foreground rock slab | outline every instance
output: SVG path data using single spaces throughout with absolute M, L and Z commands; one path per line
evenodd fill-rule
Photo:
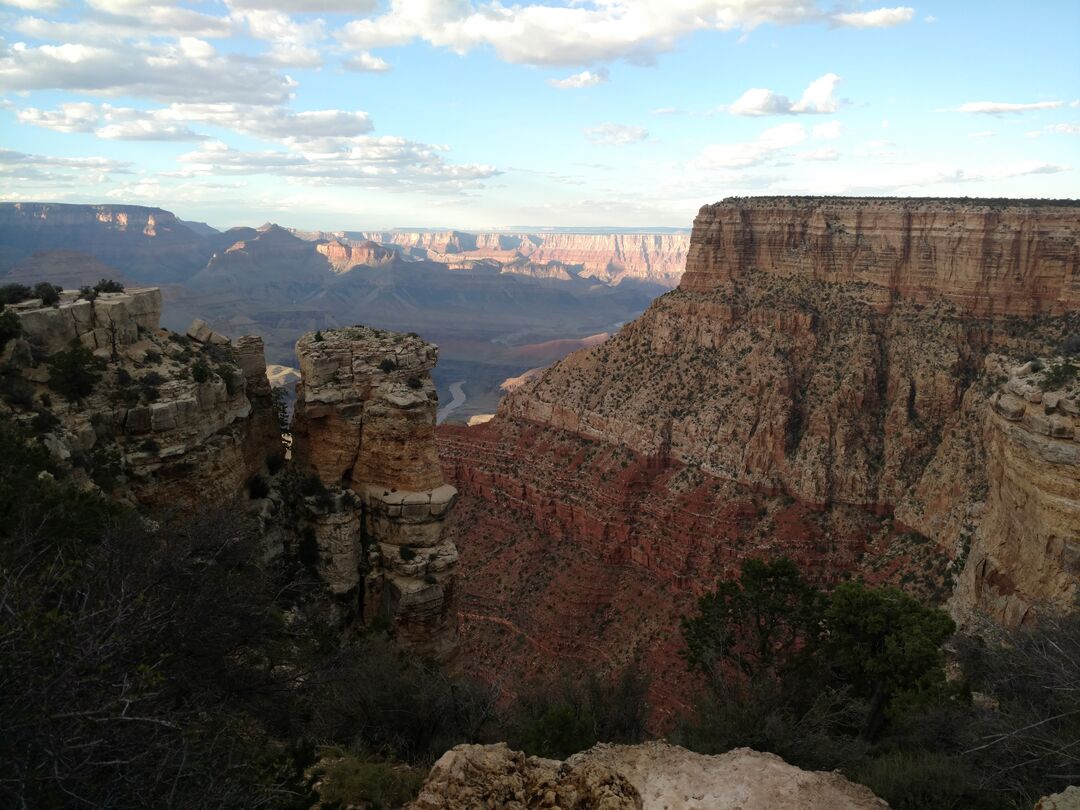
M 865 787 L 855 784 L 836 773 L 802 771 L 777 756 L 740 748 L 715 757 L 697 754 L 661 741 L 629 746 L 600 744 L 563 762 L 526 756 L 504 745 L 461 745 L 445 753 L 436 763 L 418 798 L 407 810 L 462 810 L 476 808 L 560 808 L 564 810 L 808 810 L 819 807 L 834 810 L 887 810 L 888 804 Z

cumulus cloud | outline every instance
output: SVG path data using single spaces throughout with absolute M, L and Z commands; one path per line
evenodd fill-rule
M 357 54 L 343 62 L 343 66 L 348 70 L 360 72 L 373 72 L 378 73 L 390 71 L 392 67 L 389 62 L 368 52 L 364 51 Z
M 310 68 L 321 66 L 322 58 L 319 42 L 326 36 L 322 19 L 300 24 L 286 13 L 268 9 L 239 9 L 233 12 L 232 19 L 244 23 L 252 37 L 270 43 L 270 50 L 261 56 L 262 60 L 274 65 Z
M 586 70 L 562 79 L 549 79 L 548 83 L 554 87 L 561 89 L 572 89 L 592 87 L 609 81 L 609 72 L 605 68 L 601 68 L 595 71 Z
M 63 183 L 68 183 L 90 179 L 103 182 L 112 174 L 131 174 L 131 164 L 103 157 L 81 157 L 77 158 L 48 156 L 31 154 L 0 148 L 0 177 L 11 180 Z
M 586 127 L 584 131 L 587 139 L 591 143 L 600 145 L 621 146 L 633 144 L 643 141 L 648 138 L 648 130 L 644 127 L 611 123 L 605 123 L 596 126 Z
M 261 175 L 267 174 L 311 185 L 346 185 L 365 188 L 398 191 L 419 190 L 430 192 L 458 191 L 501 174 L 495 167 L 475 164 L 448 164 L 443 157 L 446 147 L 424 144 L 393 136 L 362 136 L 348 139 L 326 139 L 320 145 L 324 151 L 246 151 L 234 149 L 221 142 L 210 142 L 198 150 L 180 156 L 181 176 Z
M 295 112 L 283 107 L 228 104 L 173 104 L 164 108 L 144 110 L 80 102 L 63 104 L 56 110 L 18 109 L 16 115 L 19 122 L 66 132 L 92 132 L 103 138 L 138 140 L 192 140 L 207 137 L 190 130 L 192 124 L 219 127 L 266 140 L 301 143 L 327 138 L 351 138 L 369 133 L 374 129 L 369 114 L 363 111 L 325 110 Z
M 500 3 L 476 3 L 471 0 L 390 0 L 389 7 L 382 15 L 349 21 L 337 35 L 343 47 L 358 50 L 405 44 L 418 39 L 462 54 L 480 47 L 489 47 L 504 61 L 533 65 L 574 66 L 619 60 L 652 65 L 657 54 L 672 50 L 684 36 L 703 30 L 728 31 L 740 29 L 746 32 L 766 23 L 785 25 L 831 19 L 838 24 L 865 27 L 895 25 L 910 19 L 910 8 L 888 9 L 831 17 L 802 0 L 745 0 L 739 3 L 719 3 L 714 0 L 681 0 L 676 5 L 666 0 L 637 0 L 631 3 L 602 0 L 592 3 L 504 5 Z
M 355 14 L 363 14 L 373 12 L 377 5 L 377 0 L 228 0 L 228 5 L 235 9 L 246 9 L 267 10 L 300 13 L 348 12 Z
M 787 97 L 764 88 L 753 88 L 747 91 L 743 95 L 727 108 L 730 113 L 742 116 L 788 115 L 807 114 L 834 114 L 839 108 L 839 102 L 833 95 L 840 78 L 837 74 L 828 73 L 811 82 L 807 87 L 799 100 L 793 102 Z
M 1080 124 L 1072 123 L 1057 123 L 1046 127 L 1047 131 L 1058 134 L 1080 135 Z
M 799 123 L 788 123 L 764 130 L 751 142 L 709 145 L 690 165 L 694 168 L 707 170 L 747 168 L 774 160 L 789 148 L 805 141 L 807 137 L 806 129 Z
M 990 101 L 970 102 L 961 105 L 956 111 L 966 113 L 995 115 L 1009 113 L 1015 113 L 1047 109 L 1055 109 L 1063 106 L 1063 102 L 1058 100 L 1041 102 L 1023 103 L 991 102 Z
M 842 133 L 843 127 L 841 121 L 830 121 L 825 123 L 819 124 L 814 126 L 812 131 L 814 139 L 829 140 L 834 140 L 840 137 Z
M 859 28 L 877 28 L 892 27 L 911 22 L 915 14 L 915 9 L 910 7 L 892 7 L 863 12 L 840 13 L 833 15 L 832 19 L 841 25 Z
M 0 5 L 4 5 L 30 11 L 49 11 L 57 9 L 63 4 L 64 0 L 0 0 Z
M 153 48 L 131 44 L 121 48 L 70 43 L 32 47 L 22 43 L 0 48 L 0 91 L 11 92 L 51 89 L 73 90 L 109 96 L 116 95 L 140 96 L 165 101 L 223 101 L 257 103 L 279 103 L 287 99 L 296 83 L 288 77 L 258 65 L 246 64 L 217 55 L 193 56 L 192 42 Z

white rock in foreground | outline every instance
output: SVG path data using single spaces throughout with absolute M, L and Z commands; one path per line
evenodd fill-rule
M 531 757 L 510 750 L 506 745 L 460 745 L 447 752 L 435 764 L 422 791 L 409 810 L 464 810 L 481 806 L 511 809 L 558 807 L 564 810 L 818 810 L 887 810 L 888 804 L 863 786 L 852 783 L 838 773 L 804 771 L 776 756 L 742 748 L 717 756 L 700 755 L 662 741 L 629 746 L 601 744 L 561 762 Z

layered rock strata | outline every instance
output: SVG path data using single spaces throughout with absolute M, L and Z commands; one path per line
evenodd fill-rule
M 790 765 L 777 756 L 742 748 L 717 756 L 700 755 L 666 743 L 652 742 L 633 746 L 600 744 L 562 762 L 523 755 L 500 745 L 459 745 L 445 754 L 435 764 L 418 798 L 406 808 L 410 810 L 463 810 L 482 807 L 517 808 L 562 808 L 568 810 L 713 810 L 730 807 L 745 810 L 809 810 L 828 807 L 837 810 L 887 810 L 888 805 L 864 786 L 853 784 L 837 773 L 809 772 Z
M 41 432 L 41 439 L 59 461 L 76 466 L 113 495 L 149 506 L 191 505 L 238 496 L 269 456 L 280 452 L 280 437 L 270 399 L 260 338 L 241 338 L 234 348 L 226 338 L 212 344 L 160 329 L 161 293 L 156 287 L 100 294 L 94 301 L 80 300 L 76 292 L 64 291 L 57 306 L 43 307 L 40 301 L 28 301 L 10 308 L 18 315 L 23 334 L 3 350 L 9 374 L 17 374 L 25 386 L 13 416 Z M 51 390 L 50 357 L 79 343 L 94 352 L 102 366 L 100 379 L 88 396 L 73 403 Z
M 992 396 L 984 414 L 984 439 L 988 485 L 986 502 L 968 553 L 969 558 L 953 601 L 960 610 L 976 608 L 1009 626 L 1033 619 L 1042 608 L 1060 609 L 1072 606 L 1080 585 L 1080 381 L 1076 377 L 1058 386 L 1047 384 L 1046 375 L 1062 358 L 1042 360 L 1012 367 L 1000 357 L 989 357 L 986 370 L 996 379 L 1007 379 Z
M 453 642 L 447 615 L 457 559 L 456 547 L 442 536 L 442 524 L 455 499 L 457 490 L 444 482 L 436 448 L 434 431 L 437 396 L 429 373 L 437 360 L 437 348 L 416 337 L 358 326 L 305 335 L 296 345 L 301 374 L 293 423 L 293 451 L 296 462 L 313 473 L 330 493 L 313 508 L 312 521 L 320 551 L 319 570 L 332 591 L 345 597 L 357 592 L 365 621 L 380 615 L 392 620 L 400 638 L 410 645 L 442 656 L 450 652 Z
M 466 268 L 472 263 L 490 261 L 501 267 L 503 272 L 515 272 L 535 276 L 567 279 L 575 275 L 614 285 L 628 279 L 653 282 L 669 287 L 677 284 L 685 264 L 689 238 L 685 233 L 471 233 L 455 231 L 433 232 L 390 231 L 360 234 L 363 239 L 399 249 L 408 257 L 426 259 Z
M 600 637 L 596 649 L 584 650 L 585 665 L 611 668 L 636 647 L 654 669 L 678 650 L 650 620 L 686 610 L 685 592 L 708 588 L 745 558 L 794 554 L 810 577 L 825 584 L 847 574 L 899 584 L 941 605 L 958 576 L 964 583 L 951 604 L 958 616 L 977 608 L 1019 622 L 1036 603 L 1066 604 L 1075 578 L 1072 523 L 1080 496 L 1060 426 L 1066 396 L 1038 417 L 1001 422 L 997 380 L 987 358 L 1050 357 L 1080 331 L 1077 293 L 1080 204 L 1033 205 L 953 201 L 785 199 L 726 202 L 703 208 L 695 224 L 685 281 L 606 342 L 574 353 L 506 396 L 494 421 L 474 429 L 443 429 L 446 470 L 464 495 L 451 527 L 467 565 L 459 588 L 468 607 L 463 642 L 474 658 L 507 667 L 530 664 L 547 649 L 571 655 L 562 638 Z M 630 636 L 612 637 L 603 616 L 633 610 L 645 604 Z M 552 610 L 551 588 L 582 604 L 578 612 Z M 590 584 L 570 582 L 558 566 L 577 566 Z M 531 585 L 517 572 L 539 570 L 546 575 Z M 737 519 L 716 520 L 739 504 Z M 527 644 L 507 644 L 517 631 Z M 784 537 L 817 538 L 785 544 Z
M 729 199 L 701 209 L 695 221 L 685 273 L 679 288 L 689 292 L 708 292 L 755 271 L 774 275 L 865 286 L 865 299 L 881 311 L 900 298 L 925 304 L 944 298 L 963 315 L 982 316 L 1060 314 L 1080 309 L 1080 208 L 1074 200 L 1054 204 L 1032 201 L 779 197 Z

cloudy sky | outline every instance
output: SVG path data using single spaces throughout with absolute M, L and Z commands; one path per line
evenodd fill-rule
M 699 205 L 727 196 L 777 193 L 1058 197 L 1080 197 L 1080 2 L 934 0 L 915 6 L 883 6 L 871 0 L 525 0 L 517 3 L 450 0 L 0 0 L 0 199 L 155 204 L 217 226 L 275 221 L 294 226 L 333 229 L 405 226 L 688 226 Z

